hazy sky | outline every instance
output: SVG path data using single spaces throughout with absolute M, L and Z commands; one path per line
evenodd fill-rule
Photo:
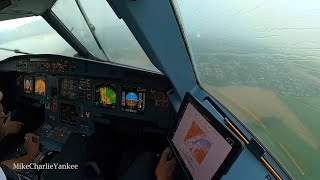
M 230 39 L 234 41 L 250 41 L 264 45 L 271 46 L 275 48 L 281 48 L 285 51 L 295 49 L 301 52 L 320 55 L 320 0 L 310 0 L 306 1 L 300 0 L 240 0 L 209 0 L 193 1 L 177 0 L 185 29 L 190 35 L 199 36 L 203 38 L 225 39 Z
M 0 22 L 0 32 L 3 34 L 0 34 L 0 47 L 3 48 L 14 49 L 18 49 L 24 52 L 39 54 L 59 54 L 63 55 L 72 56 L 76 53 L 74 49 L 68 44 L 65 41 L 56 31 L 51 28 L 49 24 L 40 16 L 31 17 L 9 20 Z M 6 58 L 11 56 L 20 55 L 10 51 L 0 50 L 0 62 Z M 2 35 L 5 34 L 5 36 Z
M 212 41 L 215 46 L 226 46 L 225 41 L 239 43 L 248 43 L 257 44 L 257 47 L 267 47 L 276 49 L 286 53 L 296 53 L 313 56 L 320 56 L 320 24 L 318 23 L 320 18 L 320 0 L 307 0 L 309 1 L 298 0 L 294 1 L 290 0 L 204 0 L 199 1 L 195 0 L 176 0 L 183 22 L 187 35 L 199 38 L 203 42 Z M 95 26 L 103 46 L 107 46 L 106 42 L 111 42 L 110 39 L 105 39 L 108 29 L 115 26 L 122 29 L 127 28 L 123 21 L 119 20 L 105 0 L 81 0 L 81 2 L 87 12 L 90 19 Z M 93 39 L 79 11 L 76 6 L 74 1 L 58 1 L 56 5 L 61 7 L 55 9 L 56 11 L 68 27 L 77 31 L 76 36 L 80 39 Z M 0 30 L 12 30 L 22 25 L 41 19 L 41 17 L 30 17 L 26 18 L 0 22 Z M 94 43 L 87 47 L 92 51 L 98 49 Z M 126 36 L 134 40 L 134 38 L 128 29 Z M 101 51 L 98 50 L 99 57 Z M 107 51 L 111 48 L 106 48 Z M 70 23 L 71 27 L 67 24 Z
M 154 70 L 156 69 L 152 64 L 123 20 L 118 18 L 109 5 L 106 0 L 80 0 L 80 2 L 83 7 L 90 22 L 94 27 L 94 32 L 103 49 L 109 60 L 118 63 L 141 67 Z M 106 59 L 101 52 L 95 42 L 92 35 L 74 1 L 67 1 L 59 0 L 53 8 L 53 12 L 62 20 L 69 29 L 73 29 L 73 32 L 78 39 L 96 56 L 102 59 Z
M 17 19 L 12 20 L 0 21 L 0 31 L 3 30 L 12 30 L 18 28 L 20 26 L 24 25 L 33 21 L 41 19 L 41 17 L 33 16 L 35 17 L 29 17 Z
M 94 27 L 96 36 L 108 58 L 115 62 L 137 66 L 145 65 L 145 68 L 149 69 L 156 70 L 124 22 L 116 16 L 109 4 L 104 0 L 80 0 L 81 3 L 87 15 Z M 0 22 L 0 31 L 5 30 L 9 36 L 1 42 L 7 42 L 0 45 L 3 47 L 24 50 L 33 53 L 49 53 L 56 52 L 57 54 L 74 53 L 67 48 L 68 51 L 61 51 L 65 46 L 56 47 L 54 46 L 44 46 L 50 48 L 49 50 L 42 45 L 47 44 L 52 44 L 65 43 L 63 39 L 49 26 L 38 27 L 37 23 L 33 23 L 31 22 L 36 21 L 47 24 L 41 16 L 28 18 L 18 19 Z M 91 32 L 74 0 L 58 0 L 52 9 L 55 14 L 92 54 L 102 59 L 107 59 L 99 48 Z M 35 36 L 40 28 L 45 28 L 41 35 Z M 20 37 L 22 39 L 12 42 L 8 42 L 8 38 L 12 41 Z M 27 24 L 28 29 L 18 27 Z M 6 52 L 8 57 L 13 52 Z M 15 36 L 17 35 L 22 35 L 19 37 Z M 12 40 L 10 38 L 12 35 Z M 0 59 L 2 59 L 0 54 Z

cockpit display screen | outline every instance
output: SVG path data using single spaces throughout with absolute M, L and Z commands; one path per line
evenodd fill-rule
M 33 77 L 26 76 L 24 79 L 24 92 L 27 93 L 33 93 Z
M 65 100 L 75 100 L 76 96 L 76 82 L 74 80 L 70 79 L 63 79 L 61 82 L 61 98 Z
M 75 125 L 76 123 L 76 109 L 74 105 L 67 104 L 61 103 L 61 121 L 69 124 Z
M 104 83 L 96 85 L 95 90 L 95 102 L 97 106 L 102 107 L 115 108 L 116 106 L 116 97 L 117 99 L 116 90 L 116 85 L 112 84 L 109 84 Z
M 40 95 L 45 95 L 46 85 L 44 79 L 40 77 L 36 77 L 35 80 L 35 94 Z
M 122 97 L 121 104 L 121 110 L 123 111 L 135 113 L 140 113 L 144 111 L 145 107 L 145 101 L 146 93 L 146 89 L 145 89 L 138 87 L 133 87 L 123 86 L 121 92 Z
M 174 154 L 189 179 L 200 180 L 220 179 L 231 166 L 243 149 L 243 145 L 239 138 L 235 135 L 197 100 L 190 93 L 186 93 L 185 97 L 180 107 L 176 121 L 177 121 L 176 128 L 173 128 L 169 134 L 168 138 L 171 148 L 174 152 Z

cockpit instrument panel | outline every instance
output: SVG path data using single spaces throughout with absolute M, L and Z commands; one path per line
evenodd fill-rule
M 12 74 L 12 85 L 16 86 L 17 103 L 21 104 L 28 103 L 28 106 L 38 108 L 44 108 L 45 119 L 53 123 L 73 128 L 80 128 L 80 131 L 88 131 L 93 129 L 92 125 L 96 123 L 109 124 L 118 121 L 123 121 L 138 120 L 147 126 L 158 127 L 164 130 L 168 125 L 167 120 L 171 118 L 172 114 L 168 113 L 173 110 L 170 104 L 165 92 L 172 88 L 169 81 L 161 74 L 142 71 L 138 69 L 102 62 L 80 58 L 74 58 L 55 55 L 23 55 L 9 58 L 0 62 L 0 72 Z M 76 124 L 76 127 L 71 127 L 65 124 Z M 4 81 L 0 81 L 0 85 L 5 84 L 7 85 Z M 7 77 L 1 76 L 4 80 Z
M 121 100 L 121 110 L 123 111 L 135 113 L 141 113 L 143 112 L 145 108 L 146 90 L 146 89 L 138 87 L 135 87 L 123 86 L 121 92 L 122 99 Z
M 21 86 L 24 82 L 23 80 L 24 80 L 22 75 L 20 74 L 21 75 L 17 75 L 16 78 L 16 84 L 17 86 Z
M 70 63 L 69 61 L 58 59 L 52 60 L 54 61 L 47 59 L 49 58 L 31 58 L 29 59 L 24 59 L 17 61 L 16 67 L 17 71 L 21 72 L 23 71 L 36 72 L 40 72 L 44 73 L 44 72 L 48 73 L 52 72 L 53 73 L 63 73 L 74 72 L 75 68 L 76 68 L 74 64 L 75 63 Z
M 158 91 L 154 89 L 151 89 L 150 92 L 149 96 L 150 100 L 154 102 L 154 106 L 156 107 L 167 108 L 169 107 L 169 100 L 167 96 L 164 92 Z
M 69 79 L 64 79 L 62 80 L 61 81 L 61 98 L 65 100 L 75 100 L 76 96 L 76 84 L 75 80 Z
M 112 84 L 103 83 L 96 85 L 95 92 L 95 102 L 96 106 L 100 107 L 104 107 L 115 108 L 116 106 L 116 101 L 117 97 L 116 92 L 116 85 Z
M 74 125 L 76 124 L 76 109 L 74 105 L 67 104 L 61 103 L 61 120 L 62 122 Z
M 46 85 L 44 79 L 45 78 L 40 77 L 36 77 L 35 80 L 35 94 L 40 95 L 45 95 L 46 89 Z
M 33 93 L 33 77 L 29 76 L 25 76 L 24 79 L 24 92 L 27 93 Z

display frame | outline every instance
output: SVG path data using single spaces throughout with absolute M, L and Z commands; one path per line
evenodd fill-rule
M 78 93 L 77 93 L 78 91 L 77 86 L 78 88 L 78 83 L 77 79 L 68 77 L 60 77 L 58 81 L 58 95 L 61 100 L 68 101 L 76 101 L 78 97 L 77 98 Z M 64 80 L 71 81 L 73 81 L 73 85 L 74 89 L 73 88 L 74 93 L 73 98 L 66 98 L 66 96 L 62 95 L 63 90 L 62 83 Z
M 97 108 L 114 109 L 114 110 L 117 109 L 118 101 L 118 85 L 114 84 L 116 83 L 108 82 L 97 82 L 94 84 L 93 95 L 94 93 L 94 97 L 93 99 L 94 103 Z M 110 88 L 114 93 L 116 97 L 115 98 L 115 102 L 111 104 L 106 104 L 97 102 L 97 87 L 104 87 L 102 86 Z
M 228 143 L 232 146 L 232 148 L 218 169 L 211 179 L 220 179 L 227 172 L 239 155 L 244 147 L 243 142 L 225 125 L 218 120 L 216 118 L 213 114 L 209 111 L 197 100 L 188 92 L 187 92 L 184 97 L 176 117 L 176 125 L 168 132 L 167 140 L 171 149 L 178 161 L 189 180 L 190 179 L 194 179 L 191 173 L 184 162 L 172 140 L 179 126 L 185 111 L 189 103 L 191 103 L 199 113 L 203 115 L 204 117 L 213 127 L 224 139 L 229 138 L 233 139 L 233 144 Z
M 47 84 L 44 76 L 35 76 L 34 79 L 34 94 L 40 96 L 45 96 L 46 95 L 47 87 L 46 89 L 46 84 Z M 38 80 L 42 80 L 44 83 L 45 89 L 43 94 L 36 93 L 36 83 Z
M 61 123 L 67 124 L 69 125 L 76 126 L 77 124 L 77 110 L 76 105 L 67 103 L 59 103 L 59 115 Z M 65 118 L 63 118 L 62 106 L 66 106 L 64 105 L 68 106 L 72 106 L 74 110 L 74 121 L 65 120 Z M 68 112 L 70 112 L 69 110 Z
M 29 75 L 25 75 L 23 78 L 23 89 L 24 93 L 29 94 L 33 94 L 34 92 L 35 84 L 35 80 L 33 76 Z M 31 79 L 32 84 L 30 86 L 31 88 L 29 92 L 26 91 L 26 80 L 30 80 Z
M 145 88 L 138 86 L 127 85 L 123 85 L 122 87 L 121 85 L 120 96 L 121 101 L 120 104 L 120 110 L 123 112 L 125 112 L 137 114 L 142 114 L 145 112 L 146 108 L 147 92 L 148 92 L 147 88 Z M 127 95 L 130 93 L 133 93 L 136 97 L 137 95 L 137 101 L 140 101 L 139 93 L 141 93 L 144 95 L 140 98 L 143 98 L 142 104 L 142 108 L 136 107 L 138 108 L 129 108 L 126 101 L 127 101 Z M 128 89 L 132 90 L 129 92 Z M 134 92 L 133 90 L 134 88 Z M 137 106 L 136 104 L 135 106 Z

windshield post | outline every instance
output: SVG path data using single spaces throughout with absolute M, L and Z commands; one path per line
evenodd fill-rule
M 56 16 L 51 10 L 43 14 L 42 16 L 53 29 L 55 29 L 58 34 L 69 44 L 77 51 L 79 56 L 90 59 L 98 60 L 102 61 L 100 59 L 92 55 L 78 40 L 64 25 Z
M 99 48 L 103 53 L 106 58 L 107 61 L 110 61 L 102 47 L 98 39 L 96 34 L 95 33 L 95 27 L 90 21 L 85 11 L 82 6 L 81 2 L 79 0 L 75 0 L 76 3 L 86 23 L 95 41 Z
M 131 31 L 123 20 L 118 18 L 106 0 L 79 0 L 67 1 L 59 0 L 52 6 L 51 10 L 56 16 L 68 29 L 70 33 L 72 33 L 91 54 L 105 61 L 109 61 L 113 63 L 123 64 L 137 68 L 141 68 L 153 71 L 160 72 L 152 63 Z

